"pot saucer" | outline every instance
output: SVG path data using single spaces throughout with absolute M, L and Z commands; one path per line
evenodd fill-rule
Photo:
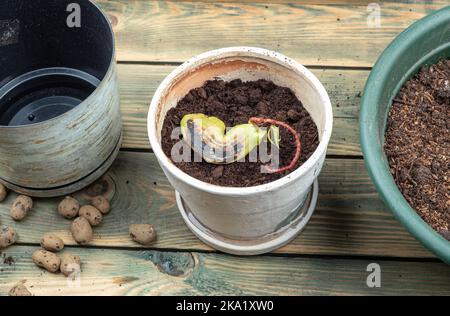
M 295 213 L 295 217 L 282 227 L 275 232 L 264 236 L 253 239 L 238 239 L 220 234 L 209 229 L 197 220 L 193 214 L 185 204 L 180 194 L 176 191 L 176 201 L 181 214 L 185 222 L 189 228 L 201 241 L 214 248 L 223 252 L 236 255 L 256 255 L 270 252 L 285 245 L 295 238 L 304 228 L 310 219 L 315 209 L 318 196 L 318 181 L 316 179 L 312 186 L 312 189 L 308 195 L 304 203 Z

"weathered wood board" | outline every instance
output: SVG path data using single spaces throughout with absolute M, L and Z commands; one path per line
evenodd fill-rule
M 292 243 L 277 251 L 281 253 L 338 255 L 368 255 L 402 257 L 428 257 L 433 256 L 406 232 L 387 210 L 379 198 L 365 170 L 362 160 L 348 159 L 328 159 L 319 180 L 320 192 L 317 209 L 306 229 Z M 108 174 L 114 183 L 115 193 L 112 199 L 112 212 L 104 218 L 103 224 L 95 230 L 93 245 L 113 247 L 140 247 L 128 238 L 128 226 L 133 223 L 149 222 L 154 224 L 158 233 L 158 240 L 151 248 L 172 249 L 213 250 L 197 239 L 187 228 L 175 204 L 175 194 L 152 153 L 140 153 L 122 152 Z M 7 215 L 15 194 L 10 194 L 6 201 L 0 204 L 0 218 L 2 223 L 15 227 L 19 235 L 19 243 L 37 244 L 44 233 L 53 232 L 61 236 L 66 244 L 75 245 L 69 231 L 70 222 L 57 214 L 57 199 L 36 199 L 34 209 L 24 221 L 16 223 Z M 102 186 L 98 185 L 97 192 L 102 192 Z
M 305 4 L 299 1 L 283 1 L 275 4 L 270 1 L 247 2 L 209 2 L 121 0 L 97 0 L 96 2 L 109 14 L 117 40 L 118 61 L 155 62 L 180 62 L 205 51 L 228 46 L 256 46 L 276 50 L 306 65 L 365 67 L 371 67 L 379 55 L 395 36 L 415 21 L 434 10 L 449 4 L 447 0 L 419 2 L 379 2 L 379 24 L 377 21 L 378 7 L 368 7 L 369 1 L 345 5 L 341 3 L 330 1 L 326 4 L 309 1 Z
M 31 255 L 38 247 L 14 246 L 4 252 L 5 258 L 12 257 L 15 262 L 11 265 L 0 263 L 1 274 L 0 283 L 0 295 L 6 295 L 11 287 L 22 280 L 34 295 L 220 295 L 410 295 L 450 295 L 450 270 L 445 264 L 436 262 L 417 262 L 387 261 L 378 259 L 368 260 L 303 257 L 236 257 L 228 255 L 182 252 L 137 251 L 77 248 L 69 251 L 82 257 L 82 269 L 80 283 L 68 281 L 62 274 L 51 274 L 32 264 Z M 368 265 L 373 262 L 379 264 L 381 269 L 381 288 L 369 288 L 365 282 L 369 274 L 366 270 Z
M 450 295 L 450 270 L 404 230 L 382 203 L 364 167 L 359 144 L 358 118 L 360 98 L 369 72 L 380 53 L 400 31 L 425 15 L 450 3 L 446 0 L 419 2 L 380 2 L 380 25 L 370 18 L 377 6 L 368 7 L 369 1 L 318 0 L 296 1 L 285 0 L 201 1 L 95 0 L 110 16 L 116 36 L 122 117 L 124 124 L 123 150 L 105 178 L 76 196 L 81 198 L 101 192 L 112 198 L 112 211 L 95 231 L 95 237 L 91 245 L 84 247 L 77 246 L 69 232 L 70 222 L 59 216 L 56 210 L 59 199 L 36 199 L 34 209 L 23 222 L 14 222 L 9 216 L 9 208 L 15 196 L 12 192 L 4 203 L 0 203 L 0 224 L 15 226 L 19 236 L 18 244 L 3 251 L 0 258 L 0 295 L 6 295 L 12 286 L 22 280 L 34 295 L 334 295 Z M 293 242 L 271 254 L 251 258 L 230 256 L 216 252 L 198 240 L 187 228 L 177 210 L 174 192 L 151 152 L 131 152 L 149 150 L 146 122 L 149 104 L 158 85 L 178 64 L 199 53 L 220 47 L 241 45 L 259 46 L 281 52 L 308 66 L 324 85 L 330 95 L 334 112 L 334 129 L 326 163 L 320 178 L 320 194 L 317 209 L 306 229 Z M 83 264 L 80 287 L 75 283 L 68 283 L 66 277 L 45 272 L 31 263 L 31 253 L 37 249 L 41 235 L 52 231 L 63 238 L 68 250 L 81 256 Z M 129 223 L 153 222 L 158 232 L 158 241 L 147 249 L 131 241 L 128 235 Z M 372 262 L 380 264 L 382 273 L 382 288 L 367 288 L 367 265 Z M 11 256 L 15 260 L 10 266 L 5 259 Z

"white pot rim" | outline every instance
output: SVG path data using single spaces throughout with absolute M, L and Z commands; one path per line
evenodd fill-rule
M 206 52 L 196 56 L 185 62 L 170 73 L 161 83 L 153 96 L 148 113 L 147 123 L 148 135 L 151 147 L 156 156 L 160 162 L 174 177 L 183 182 L 187 183 L 191 186 L 208 193 L 229 196 L 245 196 L 258 193 L 277 190 L 282 187 L 301 177 L 312 168 L 314 167 L 316 161 L 325 154 L 331 137 L 333 122 L 333 116 L 331 103 L 328 95 L 324 87 L 314 74 L 302 65 L 294 60 L 279 53 L 262 48 L 252 47 L 227 47 Z M 304 164 L 289 174 L 275 181 L 256 186 L 246 187 L 228 187 L 211 184 L 197 179 L 187 174 L 177 167 L 163 151 L 157 137 L 156 120 L 159 102 L 163 92 L 169 87 L 172 81 L 194 65 L 197 65 L 204 60 L 219 57 L 224 54 L 230 55 L 234 52 L 244 57 L 247 52 L 256 55 L 264 59 L 273 60 L 291 67 L 305 76 L 319 93 L 324 104 L 325 122 L 322 138 L 318 146 L 314 152 Z

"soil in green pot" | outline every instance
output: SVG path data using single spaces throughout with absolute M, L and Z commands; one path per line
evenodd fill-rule
M 247 157 L 245 162 L 237 162 L 219 165 L 205 162 L 173 162 L 177 167 L 188 174 L 202 181 L 223 186 L 246 187 L 268 183 L 283 177 L 298 168 L 312 155 L 319 143 L 318 131 L 316 126 L 309 114 L 294 94 L 289 88 L 277 86 L 273 82 L 264 80 L 244 82 L 238 79 L 230 82 L 226 82 L 222 80 L 212 80 L 205 83 L 202 87 L 192 90 L 182 99 L 178 103 L 176 107 L 169 110 L 165 118 L 161 134 L 162 138 L 162 148 L 165 154 L 170 158 L 172 148 L 180 140 L 171 138 L 172 131 L 179 126 L 184 115 L 198 113 L 216 117 L 223 121 L 226 127 L 231 127 L 248 123 L 251 117 L 261 117 L 275 119 L 289 124 L 300 136 L 302 148 L 300 158 L 293 169 L 279 173 L 261 173 L 261 168 L 267 162 L 250 162 Z M 281 139 L 279 151 L 279 166 L 282 167 L 290 164 L 296 152 L 296 145 L 293 135 L 284 128 L 279 128 Z M 192 158 L 194 153 L 190 152 Z
M 404 85 L 394 100 L 388 116 L 387 127 L 385 138 L 385 150 L 389 163 L 391 172 L 398 187 L 408 202 L 425 221 L 445 238 L 450 240 L 450 60 L 443 60 L 438 63 L 429 67 L 425 67 Z

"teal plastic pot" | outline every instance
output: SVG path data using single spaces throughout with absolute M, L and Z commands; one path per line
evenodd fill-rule
M 361 103 L 360 122 L 361 144 L 365 160 L 370 176 L 383 200 L 395 216 L 416 239 L 445 262 L 450 265 L 450 243 L 435 231 L 412 209 L 399 190 L 389 170 L 389 165 L 383 148 L 387 117 L 392 101 L 406 81 L 418 72 L 422 66 L 433 64 L 443 58 L 450 58 L 450 6 L 433 13 L 418 21 L 396 37 L 379 58 L 368 78 Z

